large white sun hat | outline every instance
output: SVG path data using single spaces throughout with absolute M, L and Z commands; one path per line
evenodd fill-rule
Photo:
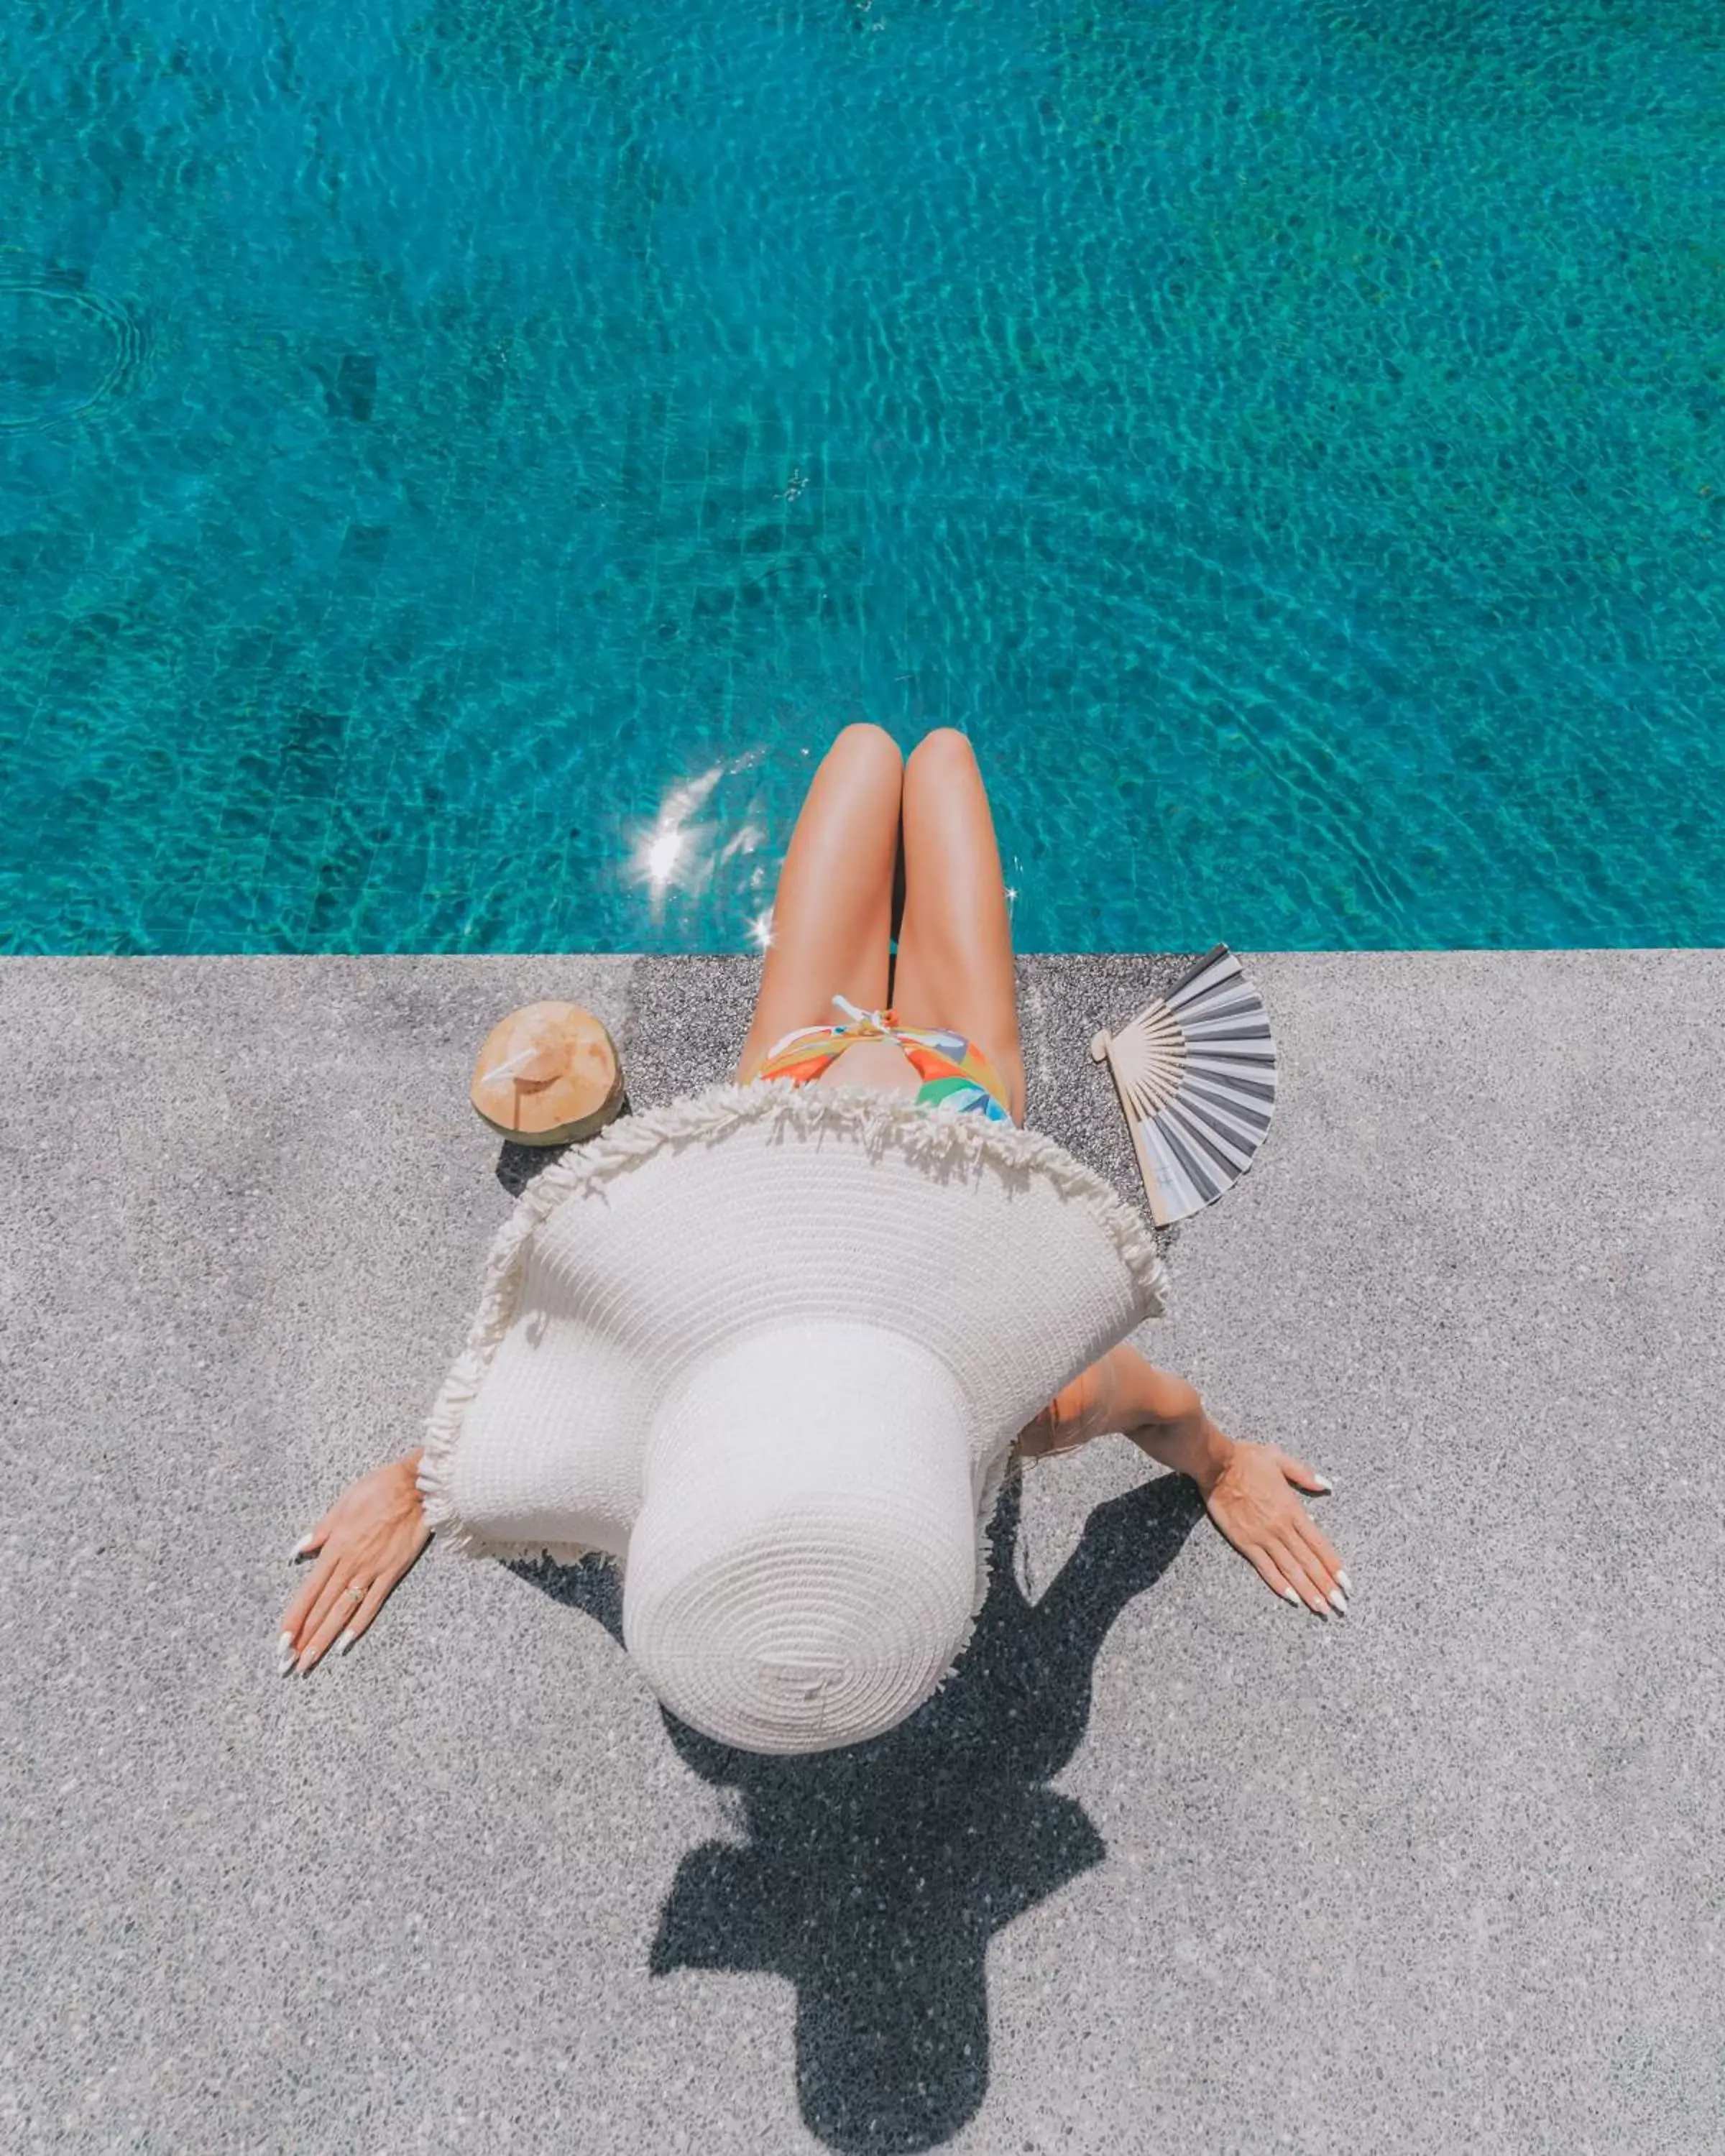
M 460 1555 L 573 1560 L 597 1550 L 622 1567 L 624 1646 L 665 1707 L 717 1741 L 769 1754 L 824 1751 L 876 1737 L 906 1717 L 952 1674 L 988 1589 L 988 1524 L 1016 1435 L 1061 1387 L 1163 1306 L 1166 1276 L 1150 1227 L 1101 1178 L 1046 1137 L 976 1116 L 927 1112 L 902 1093 L 766 1081 L 723 1087 L 619 1121 L 536 1178 L 494 1245 L 470 1339 L 433 1409 L 418 1478 L 429 1523 Z

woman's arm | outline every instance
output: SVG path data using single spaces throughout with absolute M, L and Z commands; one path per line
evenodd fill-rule
M 1337 1556 L 1288 1486 L 1327 1493 L 1330 1486 L 1313 1468 L 1276 1448 L 1230 1439 L 1210 1419 L 1195 1389 L 1122 1345 L 1092 1365 L 1064 1389 L 1021 1435 L 1017 1447 L 1024 1457 L 1044 1457 L 1073 1450 L 1106 1432 L 1124 1433 L 1152 1458 L 1195 1481 L 1213 1522 L 1283 1598 L 1327 1615 L 1332 1608 L 1346 1612 L 1347 1578 Z
M 1018 1449 L 1024 1457 L 1044 1457 L 1071 1451 L 1105 1432 L 1125 1434 L 1161 1463 L 1191 1476 L 1203 1489 L 1225 1466 L 1231 1442 L 1205 1417 L 1199 1395 L 1190 1383 L 1150 1364 L 1124 1344 L 1092 1364 L 1061 1391 L 1021 1435 Z
M 1105 1358 L 1120 1429 L 1158 1463 L 1191 1476 L 1206 1496 L 1225 1470 L 1235 1449 L 1233 1442 L 1209 1419 L 1197 1390 L 1188 1381 L 1153 1367 L 1129 1347 L 1121 1347 Z

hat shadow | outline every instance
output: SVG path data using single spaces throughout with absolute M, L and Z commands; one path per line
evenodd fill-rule
M 538 1173 L 573 1148 L 569 1143 L 553 1147 L 529 1146 L 511 1139 L 503 1140 L 494 1170 L 497 1180 L 511 1197 L 518 1199 Z M 625 1089 L 614 1121 L 634 1113 L 634 1106 Z M 576 1147 L 592 1142 L 588 1139 L 575 1142 Z
M 746 1841 L 710 1841 L 683 1858 L 662 1912 L 649 1964 L 655 1976 L 684 1968 L 778 1974 L 795 1986 L 797 2092 L 805 2126 L 836 2149 L 906 2152 L 937 2147 L 976 2115 L 986 2095 L 990 2064 L 985 1954 L 994 1933 L 1103 1859 L 1106 1845 L 1081 1804 L 1045 1785 L 1073 1758 L 1089 1722 L 1094 1666 L 1111 1625 L 1128 1601 L 1160 1577 L 1204 1512 L 1185 1478 L 1164 1476 L 1095 1507 L 1076 1552 L 1034 1605 L 1024 1598 L 1013 1563 L 1022 1505 L 1017 1476 L 1004 1484 L 991 1527 L 992 1586 L 968 1650 L 951 1679 L 909 1719 L 880 1738 L 833 1753 L 768 1757 L 716 1743 L 661 1709 L 671 1742 L 684 1761 L 711 1784 L 737 1791 Z M 524 1568 L 522 1576 L 595 1617 L 621 1642 L 621 1585 L 612 1566 Z

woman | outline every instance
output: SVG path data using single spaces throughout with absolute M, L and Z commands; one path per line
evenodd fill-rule
M 295 1552 L 316 1558 L 284 1619 L 280 1668 L 309 1673 L 332 1645 L 351 1648 L 436 1530 L 467 1555 L 607 1553 L 624 1568 L 624 1645 L 665 1703 L 707 1734 L 765 1753 L 832 1749 L 892 1727 L 952 1673 L 987 1589 L 987 1522 L 1005 1471 L 1116 1431 L 1198 1484 L 1211 1520 L 1276 1593 L 1322 1615 L 1348 1607 L 1337 1554 L 1293 1493 L 1329 1487 L 1311 1466 L 1275 1448 L 1224 1436 L 1189 1383 L 1152 1367 L 1122 1342 L 1161 1303 L 1162 1263 L 1143 1225 L 1091 1172 L 1024 1126 L 1024 1088 L 1006 896 L 987 796 L 968 740 L 947 728 L 928 735 L 906 762 L 882 729 L 856 724 L 841 732 L 815 774 L 787 852 L 758 996 L 733 1085 L 619 1123 L 540 1174 L 498 1242 L 470 1348 L 444 1386 L 424 1448 L 354 1484 Z M 905 897 L 895 960 L 890 937 L 901 847 Z

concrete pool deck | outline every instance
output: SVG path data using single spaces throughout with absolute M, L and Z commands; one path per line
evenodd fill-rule
M 1725 1505 L 1720 1297 L 1725 1281 L 1725 952 L 1251 956 L 1285 1057 L 1277 1124 L 1253 1174 L 1173 1239 L 1174 1312 L 1142 1344 L 1197 1382 L 1225 1428 L 1301 1451 L 1334 1479 L 1312 1508 L 1351 1572 L 1353 1614 L 1326 1622 L 1279 1603 L 1208 1523 L 1192 1490 L 1114 1439 L 1034 1471 L 999 1524 L 996 1589 L 965 1671 L 866 1776 L 845 1758 L 745 1765 L 668 1723 L 619 1650 L 606 1575 L 459 1563 L 434 1546 L 354 1654 L 298 1681 L 273 1674 L 292 1545 L 357 1472 L 408 1449 L 465 1327 L 483 1254 L 523 1169 L 474 1119 L 464 1088 L 480 1039 L 511 1004 L 569 993 L 613 1023 L 638 1107 L 721 1075 L 742 1034 L 752 961 L 605 957 L 10 961 L 0 965 L 0 1368 L 7 1410 L 0 1788 L 0 2144 L 21 2151 L 852 2150 L 1713 2153 L 1725 2116 Z M 1040 957 L 1023 961 L 1031 1117 L 1142 1195 L 1091 1030 L 1132 1010 L 1157 961 Z

